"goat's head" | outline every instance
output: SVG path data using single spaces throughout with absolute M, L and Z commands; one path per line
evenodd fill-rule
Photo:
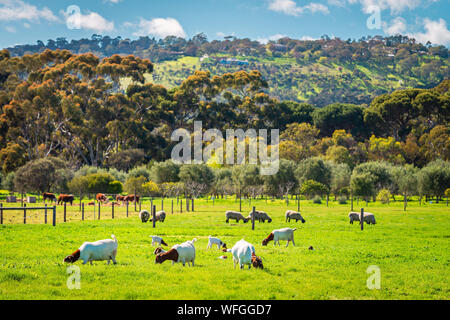
M 155 263 L 162 263 L 166 260 L 171 260 L 176 262 L 178 259 L 178 253 L 176 249 L 172 249 L 168 251 L 163 253 L 158 254 L 155 259 Z
M 265 246 L 269 243 L 268 242 L 273 240 L 274 238 L 274 234 L 272 233 L 270 233 L 269 236 L 262 241 L 262 245 Z
M 78 249 L 70 255 L 66 256 L 63 261 L 66 263 L 73 263 L 75 262 L 79 259 L 80 255 L 80 250 Z
M 252 257 L 251 262 L 252 260 L 252 266 L 255 268 L 259 268 L 263 269 L 263 265 L 261 257 L 257 256 L 253 253 L 252 252 Z

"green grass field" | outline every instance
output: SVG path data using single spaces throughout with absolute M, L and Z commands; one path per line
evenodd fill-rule
M 111 208 L 102 207 L 101 220 L 93 220 L 92 206 L 86 211 L 86 220 L 82 222 L 77 206 L 68 207 L 68 223 L 62 223 L 62 209 L 58 208 L 57 225 L 44 224 L 42 212 L 31 213 L 24 226 L 23 213 L 4 211 L 4 224 L 0 226 L 0 299 L 242 299 L 246 300 L 269 299 L 449 299 L 449 263 L 450 211 L 445 203 L 420 205 L 415 201 L 404 213 L 402 202 L 386 205 L 360 202 L 354 209 L 362 207 L 376 215 L 377 225 L 364 227 L 362 232 L 358 224 L 350 225 L 347 217 L 350 205 L 340 205 L 334 202 L 319 205 L 303 200 L 300 208 L 307 223 L 285 223 L 284 214 L 287 207 L 280 199 L 266 204 L 265 200 L 251 201 L 258 209 L 265 210 L 273 219 L 272 223 L 256 223 L 254 232 L 250 223 L 225 223 L 225 209 L 239 209 L 239 204 L 232 200 L 218 200 L 213 207 L 211 201 L 197 200 L 195 212 L 170 214 L 170 205 L 167 199 L 164 206 L 169 216 L 153 230 L 151 223 L 141 223 L 130 205 L 130 217 L 126 219 L 124 207 L 116 208 L 115 220 L 111 220 Z M 94 266 L 77 264 L 81 271 L 81 290 L 69 290 L 66 285 L 69 275 L 62 259 L 79 247 L 83 242 L 108 238 L 114 233 L 119 241 L 117 265 L 108 265 L 104 262 L 94 262 Z M 230 252 L 226 260 L 218 259 L 223 253 L 216 248 L 206 249 L 208 235 L 218 236 L 231 247 L 235 242 L 243 238 L 255 245 L 257 255 L 263 258 L 264 270 L 234 268 Z M 155 264 L 150 235 L 161 235 L 170 246 L 196 237 L 196 267 L 187 267 L 167 261 L 162 264 Z M 295 236 L 296 246 L 262 246 L 261 242 L 272 230 L 287 226 L 296 227 Z M 366 282 L 370 275 L 366 271 L 371 264 L 381 269 L 381 289 L 368 290 Z M 243 210 L 245 217 L 250 209 L 249 201 L 243 201 Z M 296 209 L 296 202 L 291 202 L 289 208 Z M 142 208 L 149 208 L 148 201 Z M 315 250 L 307 250 L 312 245 Z M 156 204 L 160 208 L 160 200 Z

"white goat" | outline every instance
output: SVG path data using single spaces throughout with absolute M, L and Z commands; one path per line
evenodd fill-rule
M 294 231 L 298 229 L 294 228 L 295 229 L 287 228 L 283 228 L 281 229 L 273 230 L 266 239 L 263 240 L 262 243 L 263 246 L 266 246 L 268 242 L 274 240 L 274 244 L 275 246 L 277 242 L 279 246 L 280 244 L 279 240 L 287 240 L 286 248 L 289 245 L 289 241 L 293 241 L 292 242 L 295 247 L 294 236 Z
M 167 246 L 167 245 L 161 237 L 157 236 L 150 236 L 152 239 L 152 247 L 155 243 L 156 244 L 160 246 L 162 245 L 160 244 Z
M 212 247 L 212 245 L 217 245 L 218 249 L 220 250 L 221 247 L 226 248 L 226 244 L 220 240 L 221 239 L 215 237 L 211 237 L 211 235 L 210 234 L 208 238 L 208 242 L 207 249 L 208 249 Z
M 250 270 L 252 264 L 255 268 L 259 268 L 263 269 L 263 266 L 261 258 L 256 256 L 254 246 L 243 239 L 235 244 L 232 248 L 227 250 L 228 252 L 232 252 L 233 256 L 234 269 L 237 262 L 242 270 L 244 265 L 248 265 Z
M 111 259 L 115 265 L 117 260 L 115 260 L 117 253 L 118 242 L 115 236 L 111 235 L 112 239 L 108 239 L 91 242 L 85 242 L 74 252 L 70 256 L 65 257 L 64 262 L 69 263 L 73 263 L 79 259 L 83 261 L 83 265 L 89 261 L 92 266 L 92 261 L 102 261 L 107 260 L 109 265 Z
M 176 262 L 181 262 L 185 266 L 186 261 L 189 266 L 191 262 L 194 267 L 195 253 L 195 249 L 194 244 L 197 239 L 195 238 L 191 241 L 187 241 L 181 244 L 174 245 L 171 249 L 166 252 L 157 254 L 155 259 L 155 263 L 161 263 L 167 260 L 172 260 L 172 266 Z

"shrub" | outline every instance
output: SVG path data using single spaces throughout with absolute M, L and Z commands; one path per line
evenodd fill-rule
M 120 181 L 114 180 L 109 183 L 108 190 L 107 192 L 113 194 L 119 194 L 123 192 L 123 185 Z
M 384 204 L 389 203 L 389 199 L 391 195 L 389 191 L 390 190 L 385 189 L 381 189 L 376 198 L 379 201 Z
M 341 204 L 346 204 L 347 202 L 347 198 L 343 196 L 340 196 L 338 199 L 338 203 Z
M 322 203 L 321 198 L 320 196 L 315 196 L 312 201 L 314 204 L 320 204 Z

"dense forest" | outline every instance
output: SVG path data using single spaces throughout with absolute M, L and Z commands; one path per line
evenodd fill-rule
M 342 193 L 351 184 L 356 194 L 373 196 L 391 186 L 388 182 L 397 177 L 407 192 L 414 183 L 399 178 L 406 177 L 420 181 L 425 195 L 442 196 L 449 185 L 450 131 L 450 80 L 445 80 L 435 87 L 428 89 L 403 89 L 376 97 L 370 104 L 333 103 L 323 107 L 292 101 L 281 101 L 270 95 L 268 82 L 258 70 L 240 71 L 213 76 L 210 72 L 198 70 L 172 89 L 146 82 L 146 76 L 154 71 L 154 64 L 149 60 L 130 55 L 99 58 L 92 53 L 74 54 L 67 50 L 48 50 L 13 58 L 8 50 L 0 50 L 0 157 L 2 186 L 10 190 L 19 188 L 37 191 L 58 190 L 85 190 L 117 193 L 138 188 L 147 193 L 163 194 L 166 187 L 175 192 L 183 190 L 193 197 L 214 186 L 217 193 L 230 193 L 229 187 L 244 188 L 248 195 L 289 193 L 297 185 L 306 194 Z M 214 164 L 177 166 L 168 161 L 175 142 L 170 139 L 172 131 L 181 127 L 193 131 L 193 120 L 201 120 L 205 129 L 266 129 L 275 128 L 280 130 L 280 172 L 276 175 L 261 179 L 255 166 L 229 167 Z M 129 79 L 127 87 L 123 88 L 124 78 Z M 184 190 L 176 186 L 182 180 Z
M 377 96 L 400 89 L 413 88 L 432 88 L 449 77 L 449 56 L 447 47 L 420 44 L 413 39 L 402 35 L 387 37 L 377 36 L 343 40 L 325 35 L 317 40 L 299 40 L 284 38 L 264 44 L 257 41 L 227 37 L 222 41 L 208 41 L 204 34 L 199 34 L 190 39 L 171 36 L 161 39 L 144 37 L 134 40 L 95 35 L 88 39 L 66 41 L 65 37 L 45 42 L 38 40 L 36 45 L 18 45 L 8 49 L 12 56 L 22 56 L 56 49 L 67 50 L 74 54 L 91 53 L 100 58 L 108 57 L 116 54 L 124 56 L 131 55 L 154 62 L 155 66 L 151 76 L 145 75 L 153 84 L 162 84 L 168 89 L 179 86 L 189 76 L 197 70 L 209 71 L 212 76 L 242 71 L 258 70 L 268 84 L 267 93 L 281 101 L 288 100 L 308 103 L 321 107 L 334 103 L 369 104 Z

